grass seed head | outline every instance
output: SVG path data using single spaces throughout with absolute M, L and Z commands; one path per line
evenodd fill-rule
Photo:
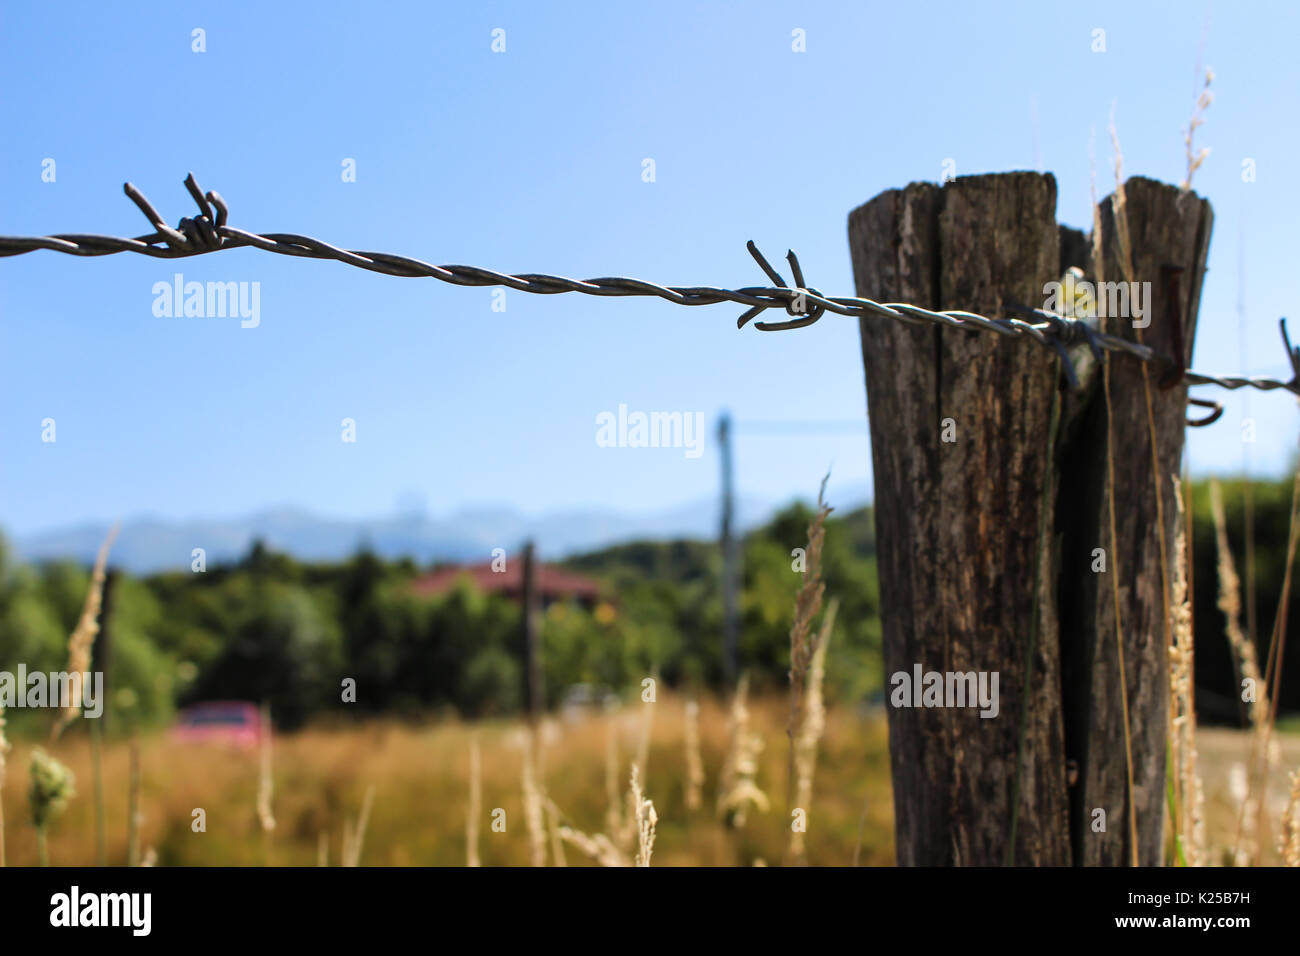
M 29 767 L 30 784 L 28 794 L 33 824 L 39 829 L 43 829 L 64 810 L 68 801 L 75 796 L 75 779 L 72 771 L 41 749 L 36 747 L 31 753 Z

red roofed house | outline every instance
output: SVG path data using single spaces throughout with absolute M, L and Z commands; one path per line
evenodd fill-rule
M 480 590 L 486 593 L 497 593 L 516 600 L 521 599 L 523 588 L 523 561 L 510 561 L 504 571 L 494 571 L 490 562 L 468 565 L 456 565 L 439 568 L 414 580 L 411 586 L 414 593 L 424 596 L 439 596 L 452 589 L 458 580 L 466 577 Z M 542 563 L 536 567 L 536 585 L 539 604 L 544 607 L 554 602 L 575 601 L 588 608 L 594 607 L 599 599 L 599 586 L 596 581 L 552 565 Z

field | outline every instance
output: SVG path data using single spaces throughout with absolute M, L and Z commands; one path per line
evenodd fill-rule
M 273 829 L 269 861 L 277 865 L 316 865 L 324 836 L 330 865 L 338 865 L 345 826 L 356 826 L 369 785 L 374 787 L 373 809 L 365 831 L 360 865 L 465 865 L 470 739 L 477 733 L 482 756 L 482 804 L 479 843 L 482 865 L 529 865 L 531 858 L 521 784 L 525 734 L 520 722 L 441 723 L 425 726 L 384 721 L 347 726 L 319 727 L 276 737 L 273 749 Z M 716 814 L 716 788 L 727 745 L 727 707 L 720 701 L 704 700 L 700 709 L 700 748 L 705 776 L 699 810 L 686 809 L 685 700 L 662 694 L 656 703 L 631 705 L 611 714 L 590 713 L 547 721 L 540 730 L 539 781 L 566 824 L 593 836 L 606 826 L 607 756 L 611 730 L 618 748 L 620 797 L 626 793 L 629 763 L 638 746 L 646 710 L 652 711 L 645 788 L 658 816 L 654 865 L 744 865 L 781 862 L 790 830 L 777 808 L 784 803 L 786 751 L 784 696 L 750 702 L 752 726 L 765 740 L 755 780 L 773 803 L 768 813 L 751 812 L 744 828 L 729 829 Z M 141 855 L 155 850 L 157 865 L 264 865 L 269 859 L 257 809 L 259 754 L 177 744 L 159 733 L 141 737 Z M 831 708 L 819 755 L 807 840 L 811 864 L 851 865 L 862 821 L 861 865 L 892 864 L 892 812 L 884 715 Z M 77 795 L 51 829 L 49 847 L 51 865 L 92 864 L 96 861 L 90 742 L 81 732 L 67 735 L 52 751 L 75 772 Z M 11 865 L 35 864 L 38 852 L 26 805 L 28 741 L 15 740 L 3 795 Z M 108 862 L 119 865 L 126 860 L 130 746 L 116 740 L 105 748 L 104 769 Z M 562 853 L 570 866 L 589 863 L 575 847 L 565 843 Z M 190 829 L 196 807 L 206 812 L 206 833 Z M 505 810 L 505 832 L 492 832 L 492 811 Z M 547 863 L 556 861 L 548 838 Z
M 352 726 L 318 727 L 275 738 L 272 811 L 277 822 L 268 846 L 258 817 L 259 754 L 180 744 L 159 733 L 141 737 L 140 851 L 160 865 L 265 865 L 307 865 L 319 864 L 323 838 L 329 865 L 339 865 L 345 827 L 356 828 L 369 786 L 375 789 L 359 861 L 361 865 L 465 865 L 470 742 L 477 735 L 482 756 L 479 850 L 482 865 L 528 865 L 532 859 L 521 784 L 526 731 L 518 722 L 412 724 L 381 720 Z M 752 726 L 765 740 L 755 780 L 774 808 L 750 814 L 744 827 L 726 827 L 716 814 L 716 793 L 728 738 L 726 705 L 706 699 L 700 709 L 700 747 L 705 775 L 699 809 L 686 808 L 685 700 L 672 696 L 609 713 L 582 713 L 547 721 L 540 730 L 539 776 L 542 788 L 560 812 L 559 823 L 595 835 L 607 826 L 607 760 L 611 735 L 618 747 L 620 796 L 626 795 L 626 768 L 637 747 L 647 709 L 652 715 L 645 793 L 657 810 L 654 865 L 749 865 L 782 862 L 789 828 L 777 810 L 785 790 L 785 698 L 774 696 L 750 703 Z M 884 713 L 830 708 L 820 750 L 807 838 L 809 863 L 817 865 L 893 864 L 892 810 Z M 1209 844 L 1220 849 L 1234 841 L 1249 734 L 1206 728 L 1197 735 L 1205 782 Z M 66 737 L 53 752 L 76 773 L 77 795 L 52 828 L 49 853 L 52 865 L 95 863 L 90 741 L 80 733 Z M 37 861 L 36 837 L 26 815 L 28 741 L 15 741 L 4 791 L 9 863 L 29 866 Z M 127 858 L 129 745 L 119 739 L 106 748 L 104 764 L 108 862 L 121 865 Z M 1279 737 L 1280 767 L 1300 766 L 1300 735 L 1284 734 Z M 1274 826 L 1285 803 L 1284 774 L 1275 772 L 1267 803 Z M 590 864 L 577 848 L 565 842 L 561 851 L 566 865 Z M 1277 863 L 1274 832 L 1265 839 L 1263 862 Z M 192 831 L 193 810 L 205 810 L 206 832 Z M 492 832 L 492 813 L 504 809 L 505 832 Z M 547 836 L 546 861 L 555 866 L 554 842 Z M 1229 862 L 1222 849 L 1210 861 Z
M 1250 754 L 1251 736 L 1248 732 L 1215 728 L 1202 728 L 1196 733 L 1206 801 L 1205 807 L 1210 865 L 1230 865 L 1231 856 L 1226 848 L 1235 845 L 1243 796 L 1246 786 L 1246 764 Z M 1271 773 L 1265 801 L 1265 831 L 1261 838 L 1261 865 L 1278 866 L 1281 862 L 1277 850 L 1278 822 L 1284 813 L 1288 797 L 1288 776 L 1300 766 L 1300 734 L 1280 731 L 1276 736 L 1276 769 Z

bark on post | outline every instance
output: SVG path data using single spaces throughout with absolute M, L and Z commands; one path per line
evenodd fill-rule
M 1062 504 L 1062 610 L 1068 755 L 1079 763 L 1080 781 L 1070 796 L 1075 859 L 1083 865 L 1123 865 L 1133 860 L 1127 802 L 1127 771 L 1115 617 L 1116 583 L 1132 749 L 1138 863 L 1157 866 L 1163 857 L 1168 696 L 1168 641 L 1161 549 L 1167 576 L 1172 580 L 1176 515 L 1173 479 L 1179 470 L 1184 441 L 1187 387 L 1181 382 L 1165 390 L 1159 386 L 1169 369 L 1147 365 L 1152 412 L 1149 420 L 1142 364 L 1119 356 L 1110 359 L 1110 437 L 1114 451 L 1115 544 L 1111 545 L 1106 457 L 1106 404 L 1100 380 L 1094 385 L 1081 412 L 1083 422 L 1062 470 L 1073 484 Z M 1144 178 L 1132 178 L 1124 184 L 1134 283 L 1150 292 L 1146 316 L 1110 316 L 1102 319 L 1108 332 L 1147 344 L 1189 366 L 1213 217 L 1210 204 L 1190 192 Z M 1100 205 L 1104 262 L 1098 271 L 1107 283 L 1126 280 L 1113 195 Z M 1091 573 L 1093 550 L 1105 549 L 1106 573 Z M 1106 810 L 1106 831 L 1096 833 L 1091 826 L 1097 809 Z M 1153 475 L 1151 433 L 1155 430 L 1158 471 Z
M 1053 428 L 1054 394 L 1062 388 L 1053 354 L 1024 339 L 867 317 L 860 320 L 872 442 L 886 674 L 983 672 L 998 675 L 998 716 L 982 718 L 978 707 L 892 707 L 896 685 L 887 686 L 898 861 L 903 864 L 1060 864 L 1101 861 L 1096 847 L 1124 840 L 1124 801 L 1113 802 L 1114 767 L 1124 773 L 1123 737 L 1115 748 L 1113 710 L 1119 689 L 1108 671 L 1117 656 L 1112 616 L 1109 634 L 1102 590 L 1080 555 L 1091 558 L 1105 486 L 1105 420 L 1096 375 L 1082 392 L 1059 396 L 1062 426 Z M 1078 237 L 1055 223 L 1056 186 L 1050 174 L 1014 173 L 962 178 L 943 187 L 919 183 L 884 193 L 850 214 L 849 233 L 858 295 L 1000 316 L 1008 303 L 1043 305 L 1044 286 L 1081 257 Z M 1160 811 L 1159 792 L 1150 807 L 1143 786 L 1164 780 L 1165 679 L 1162 620 L 1160 571 L 1142 535 L 1156 532 L 1150 446 L 1131 426 L 1146 422 L 1140 366 L 1122 357 L 1112 362 L 1112 400 L 1116 402 L 1116 500 L 1134 502 L 1118 535 L 1120 552 L 1121 616 L 1135 625 L 1128 678 L 1139 813 Z M 1129 198 L 1137 276 L 1153 282 L 1147 343 L 1167 350 L 1166 306 L 1149 271 L 1171 261 L 1184 266 L 1182 307 L 1194 313 L 1204 258 L 1201 218 L 1173 188 L 1132 181 Z M 1151 369 L 1161 469 L 1166 476 L 1178 469 L 1185 390 L 1157 391 Z M 1106 839 L 1090 842 L 1088 802 L 1108 798 Z M 1080 785 L 1067 785 L 1067 758 L 1084 766 Z M 1175 206 L 1196 222 L 1194 227 L 1166 225 Z M 1166 522 L 1172 534 L 1172 492 L 1165 491 Z M 1150 829 L 1158 849 L 1159 821 Z
M 1019 712 L 1027 687 L 1032 699 L 1024 742 L 1015 857 L 1017 863 L 1064 864 L 1069 851 L 1055 618 L 1041 588 L 1032 681 L 1027 681 L 1026 654 L 1034 623 L 1034 581 L 1045 549 L 1038 535 L 1044 496 L 1055 362 L 1040 346 L 984 333 L 925 326 L 910 328 L 888 318 L 861 319 L 872 441 L 886 674 L 977 672 L 998 675 L 999 713 L 982 719 L 977 708 L 891 707 L 889 724 L 899 863 L 990 865 L 1005 862 L 1019 739 Z M 858 294 L 875 299 L 998 314 L 1006 302 L 1036 303 L 1059 267 L 1055 181 L 1051 176 L 1021 173 L 960 179 L 942 188 L 924 183 L 885 193 L 851 214 L 850 236 Z

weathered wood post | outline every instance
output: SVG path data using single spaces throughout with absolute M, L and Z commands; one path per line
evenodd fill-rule
M 1113 582 L 1119 590 L 1141 862 L 1160 861 L 1167 675 L 1154 481 L 1141 367 L 1132 357 L 1110 357 L 1117 547 L 1112 550 L 1107 522 L 1106 407 L 1098 373 L 1078 392 L 1066 394 L 1053 353 L 1025 339 L 865 316 L 861 331 L 871 433 L 898 862 L 913 865 L 1064 864 L 1128 859 L 1126 758 L 1119 704 Z M 1011 303 L 1043 307 L 1048 283 L 1059 279 L 1065 265 L 1080 265 L 1095 280 L 1080 234 L 1057 229 L 1052 175 L 1013 173 L 962 178 L 943 186 L 917 184 L 884 193 L 851 213 L 848 226 L 858 295 L 874 299 L 1000 316 Z M 1107 330 L 1175 354 L 1175 338 L 1189 353 L 1210 222 L 1208 203 L 1162 184 L 1130 180 L 1127 199 L 1135 281 L 1152 283 L 1140 331 L 1130 315 L 1102 319 Z M 1185 387 L 1158 390 L 1162 367 L 1149 371 L 1165 532 L 1172 542 L 1174 506 L 1170 482 L 1181 456 Z M 914 678 L 936 672 L 947 694 L 967 686 L 948 676 L 972 671 L 996 689 L 996 707 L 928 705 Z M 1114 216 L 1103 215 L 1104 279 L 1121 280 Z M 1179 296 L 1160 286 L 1161 267 L 1181 265 Z M 1111 559 L 1104 574 L 1090 570 L 1096 547 Z M 1092 832 L 1095 807 L 1106 811 L 1106 832 Z M 1174 330 L 1176 305 L 1186 314 L 1181 336 Z M 1068 760 L 1079 765 L 1078 784 L 1069 785 Z
M 1170 619 L 1165 615 L 1169 580 L 1173 574 L 1176 509 L 1174 477 L 1179 471 L 1185 435 L 1187 386 L 1160 366 L 1115 356 L 1111 359 L 1109 433 L 1115 469 L 1109 482 L 1106 475 L 1107 410 L 1101 383 L 1080 406 L 1080 427 L 1062 467 L 1070 497 L 1058 511 L 1066 537 L 1059 590 L 1063 635 L 1067 741 L 1080 769 L 1079 785 L 1071 792 L 1074 862 L 1087 865 L 1159 864 L 1163 859 Z M 1213 219 L 1211 205 L 1191 192 L 1137 176 L 1125 182 L 1124 217 L 1118 217 L 1114 195 L 1099 205 L 1104 263 L 1093 269 L 1108 282 L 1125 279 L 1124 246 L 1116 225 L 1126 221 L 1132 280 L 1150 291 L 1143 319 L 1106 318 L 1107 331 L 1140 341 L 1190 366 Z M 1116 810 L 1125 805 L 1126 781 L 1124 726 L 1116 635 L 1118 609 L 1133 756 L 1135 827 Z M 1113 581 L 1090 571 L 1090 550 L 1104 547 Z M 1090 830 L 1090 817 L 1096 807 L 1106 807 L 1110 822 L 1104 834 Z M 1110 503 L 1114 500 L 1114 546 L 1110 540 Z M 1130 846 L 1131 830 L 1137 830 L 1137 852 Z

